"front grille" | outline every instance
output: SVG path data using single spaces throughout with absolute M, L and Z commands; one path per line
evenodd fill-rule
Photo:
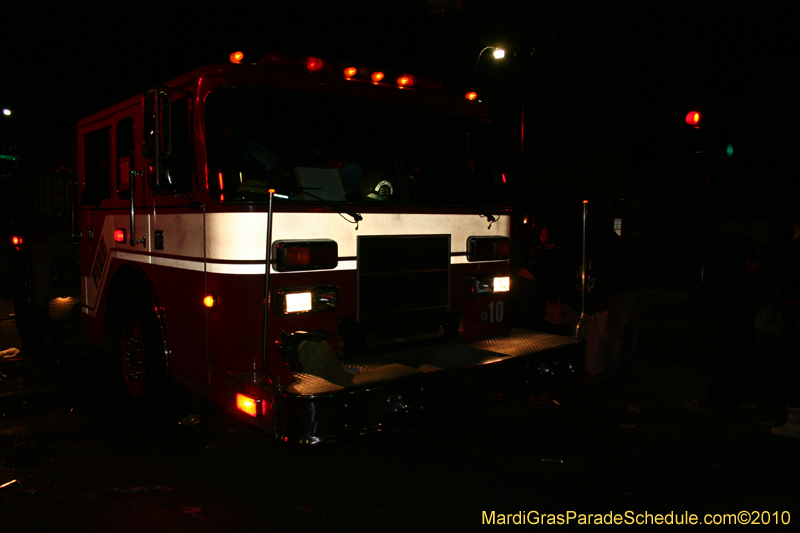
M 445 235 L 407 236 L 367 236 L 358 238 L 358 320 L 360 328 L 364 333 L 364 341 L 367 346 L 402 340 L 428 337 L 443 334 L 449 308 L 450 266 L 450 235 Z

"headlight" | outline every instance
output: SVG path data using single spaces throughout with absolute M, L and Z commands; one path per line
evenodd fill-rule
M 287 288 L 278 289 L 275 293 L 275 309 L 280 313 L 285 315 L 306 313 L 311 312 L 318 312 L 335 311 L 338 307 L 338 290 L 335 286 L 329 285 L 327 286 L 309 287 Z
M 306 312 L 313 310 L 312 301 L 312 292 L 302 292 L 300 293 L 289 293 L 285 294 L 285 312 L 288 314 Z
M 473 295 L 488 294 L 504 292 L 509 292 L 510 288 L 510 276 L 477 275 L 475 276 L 470 276 L 469 278 L 468 292 Z
M 493 277 L 493 292 L 497 293 L 498 292 L 510 292 L 510 276 L 502 276 L 500 277 Z

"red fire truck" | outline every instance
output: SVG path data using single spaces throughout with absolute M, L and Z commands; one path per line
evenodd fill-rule
M 65 231 L 13 235 L 15 304 L 22 332 L 36 313 L 76 330 L 105 354 L 133 402 L 153 402 L 175 381 L 289 443 L 316 444 L 381 430 L 525 391 L 531 386 L 569 377 L 582 367 L 582 345 L 577 339 L 510 328 L 509 323 L 510 197 L 503 164 L 504 146 L 480 101 L 445 97 L 432 82 L 410 76 L 320 60 L 271 54 L 250 65 L 234 55 L 230 63 L 205 66 L 78 122 L 77 129 L 77 179 L 58 181 L 66 205 L 74 191 L 73 211 L 63 216 Z

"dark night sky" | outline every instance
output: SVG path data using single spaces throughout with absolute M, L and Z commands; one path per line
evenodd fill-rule
M 290 3 L 262 2 L 178 3 L 16 3 L 3 6 L 3 63 L 0 106 L 13 109 L 13 117 L 5 120 L 4 133 L 28 148 L 73 138 L 74 123 L 80 118 L 205 63 L 224 62 L 231 51 L 241 48 L 252 61 L 267 51 L 279 50 L 398 68 L 439 78 L 453 86 L 466 85 L 481 47 L 500 42 L 516 57 L 502 65 L 483 62 L 478 75 L 523 84 L 531 116 L 542 120 L 539 139 L 558 137 L 568 146 L 572 129 L 595 139 L 607 138 L 608 125 L 618 120 L 623 131 L 631 115 L 648 136 L 679 134 L 684 114 L 695 106 L 704 110 L 717 128 L 736 141 L 739 154 L 750 154 L 750 163 L 793 167 L 798 109 L 793 93 L 798 43 L 793 25 L 798 9 L 717 2 L 559 2 L 495 0 L 463 0 L 463 11 L 432 15 L 428 0 L 349 1 L 340 3 L 299 1 Z

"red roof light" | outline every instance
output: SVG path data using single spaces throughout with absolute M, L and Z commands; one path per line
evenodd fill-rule
M 362 80 L 376 84 L 383 84 L 392 79 L 391 84 L 401 88 L 412 86 L 416 89 L 425 90 L 437 90 L 441 88 L 440 84 L 434 81 L 416 77 L 411 75 L 380 70 L 373 70 L 365 66 L 356 65 L 351 63 L 335 63 L 312 56 L 294 56 L 273 52 L 260 58 L 257 64 L 279 66 L 297 70 L 301 69 L 311 73 L 326 73 L 340 76 L 348 80 Z
M 320 58 L 314 57 L 308 57 L 306 61 L 306 68 L 311 72 L 315 72 L 320 70 L 324 67 L 324 63 Z

